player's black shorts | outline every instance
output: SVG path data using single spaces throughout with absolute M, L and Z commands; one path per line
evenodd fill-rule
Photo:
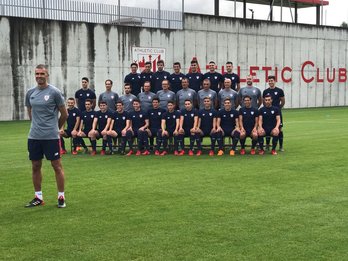
M 96 138 L 99 139 L 99 138 L 103 138 L 102 131 L 103 130 L 98 130 L 100 129 L 96 130 L 98 134 L 97 134 Z
M 166 131 L 168 132 L 169 136 L 169 137 L 173 137 L 174 135 L 173 134 L 175 130 L 173 129 L 167 129 Z
M 190 137 L 191 136 L 191 132 L 190 129 L 184 129 L 184 137 Z
M 133 128 L 134 137 L 138 137 L 139 129 L 134 130 Z M 143 132 L 147 134 L 146 130 L 145 132 L 144 130 Z
M 207 130 L 209 129 L 202 129 L 203 135 L 205 137 L 209 137 L 211 136 L 210 132 L 211 134 L 211 129 Z
M 115 129 L 113 130 L 117 133 L 117 137 L 122 137 L 122 130 L 120 129 Z
M 224 136 L 227 137 L 231 136 L 232 134 L 232 130 L 233 132 L 234 128 L 222 128 L 224 133 Z
M 67 137 L 72 137 L 71 133 L 72 131 L 72 129 L 67 129 L 63 131 L 66 133 Z
M 157 137 L 158 131 L 160 129 L 154 128 L 149 128 L 149 129 L 151 133 L 151 137 Z
M 248 128 L 250 129 L 245 129 L 246 135 L 246 137 L 252 137 L 252 132 L 253 128 Z
M 82 132 L 86 135 L 84 136 L 88 137 L 88 133 L 92 130 L 90 129 L 83 129 Z
M 47 140 L 40 140 L 28 139 L 28 145 L 29 159 L 35 161 L 43 159 L 43 156 L 45 156 L 47 160 L 56 160 L 60 158 L 60 150 L 59 139 Z
M 267 136 L 271 136 L 271 133 L 274 128 L 265 128 L 264 126 L 264 128 L 266 135 Z

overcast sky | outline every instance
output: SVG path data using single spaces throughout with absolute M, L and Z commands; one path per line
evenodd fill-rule
M 324 6 L 323 20 L 326 25 L 340 26 L 343 21 L 348 22 L 348 0 L 329 0 L 329 6 Z M 214 14 L 214 0 L 185 0 L 185 12 L 195 13 L 210 14 Z M 316 7 L 307 8 L 299 9 L 298 14 L 300 23 L 308 23 L 315 24 L 316 20 Z M 152 8 L 157 9 L 158 0 L 120 0 L 122 6 L 126 6 Z M 267 20 L 269 12 L 269 8 L 270 7 L 252 4 L 247 4 L 247 8 L 254 10 L 255 19 L 260 19 Z M 220 0 L 220 14 L 224 16 L 234 16 L 234 1 Z M 161 9 L 180 11 L 182 0 L 161 0 Z M 283 8 L 283 21 L 291 22 L 290 10 L 287 8 Z M 117 5 L 118 0 L 82 0 L 85 1 L 112 4 Z M 275 7 L 274 12 L 274 21 L 280 21 L 280 8 Z M 236 9 L 237 17 L 242 17 L 242 3 L 237 3 L 237 7 Z M 246 17 L 251 18 L 251 13 L 248 9 Z M 284 0 L 284 5 L 285 7 L 289 1 Z

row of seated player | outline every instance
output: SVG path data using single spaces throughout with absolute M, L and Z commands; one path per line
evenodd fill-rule
M 238 111 L 234 109 L 230 98 L 225 98 L 223 108 L 217 111 L 213 107 L 210 97 L 204 97 L 204 108 L 200 110 L 195 109 L 190 99 L 185 100 L 185 109 L 176 111 L 174 101 L 168 101 L 166 111 L 159 107 L 160 101 L 156 96 L 152 101 L 153 108 L 146 113 L 141 109 L 140 101 L 135 99 L 132 104 L 134 110 L 129 113 L 124 110 L 124 105 L 122 101 L 118 101 L 116 105 L 116 112 L 112 113 L 108 110 L 106 102 L 99 102 L 100 111 L 92 111 L 92 102 L 87 99 L 85 103 L 86 111 L 79 113 L 73 98 L 68 98 L 68 109 L 69 115 L 66 130 L 62 129 L 61 134 L 62 154 L 66 151 L 63 137 L 73 137 L 73 154 L 77 154 L 76 148 L 80 145 L 86 148 L 83 138 L 89 138 L 92 146 L 91 155 L 96 155 L 97 139 L 102 138 L 102 147 L 101 154 L 105 154 L 108 148 L 108 154 L 114 154 L 113 138 L 121 138 L 119 153 L 129 155 L 150 155 L 149 138 L 156 139 L 154 155 L 166 155 L 168 151 L 168 139 L 172 138 L 174 142 L 174 155 L 185 155 L 184 137 L 190 140 L 188 155 L 202 155 L 202 137 L 210 137 L 210 148 L 209 155 L 213 156 L 215 152 L 216 142 L 218 147 L 217 155 L 222 156 L 224 152 L 223 137 L 231 137 L 232 143 L 229 155 L 234 156 L 238 140 L 241 144 L 240 154 L 245 154 L 245 141 L 248 136 L 252 139 L 251 154 L 255 154 L 256 145 L 259 144 L 259 154 L 264 154 L 264 136 L 272 136 L 272 154 L 277 155 L 276 149 L 281 121 L 280 112 L 278 108 L 272 105 L 272 95 L 267 95 L 264 99 L 264 106 L 259 110 L 251 106 L 252 98 L 246 95 L 243 99 L 243 107 Z M 137 149 L 134 150 L 134 139 L 137 139 Z M 127 143 L 129 148 L 129 152 L 125 152 Z

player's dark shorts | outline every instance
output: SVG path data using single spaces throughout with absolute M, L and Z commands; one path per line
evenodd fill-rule
M 246 135 L 246 137 L 250 137 L 251 139 L 252 135 L 252 132 L 253 128 L 248 128 L 250 129 L 245 129 Z
M 267 128 L 263 127 L 266 134 L 266 136 L 271 136 L 271 133 L 274 128 L 273 126 L 273 128 L 265 127 Z
M 114 129 L 115 133 L 116 131 L 117 137 L 122 137 L 122 129 Z
M 174 135 L 173 134 L 175 130 L 173 129 L 174 130 L 170 129 L 165 130 L 168 132 L 169 136 L 169 137 L 173 137 Z
M 202 129 L 203 135 L 202 136 L 206 137 L 210 137 L 211 136 L 210 132 L 211 134 L 211 129 L 207 130 L 209 129 Z
M 72 131 L 72 129 L 67 129 L 63 131 L 66 133 L 67 137 L 72 137 L 71 133 Z
M 138 137 L 139 129 L 134 130 L 133 128 L 134 137 Z M 148 132 L 144 131 L 142 131 L 146 133 Z
M 149 129 L 151 133 L 151 137 L 157 137 L 157 134 L 159 129 L 155 128 L 149 128 Z
M 40 140 L 28 139 L 28 145 L 29 159 L 35 161 L 43 159 L 43 156 L 45 156 L 47 160 L 56 160 L 60 158 L 60 150 L 59 139 L 47 140 Z
M 191 132 L 190 129 L 184 129 L 184 137 L 190 137 L 191 136 Z
M 88 133 L 92 130 L 90 129 L 83 129 L 82 132 L 86 135 L 84 136 L 88 137 Z
M 100 129 L 96 130 L 97 131 L 97 135 L 96 138 L 98 139 L 103 137 L 102 132 L 104 130 L 98 130 Z
M 233 135 L 232 134 L 232 130 L 233 132 L 234 128 L 222 128 L 224 133 L 224 135 L 225 137 Z

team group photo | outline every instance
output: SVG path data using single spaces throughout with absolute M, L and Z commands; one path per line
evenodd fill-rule
M 1 67 L 0 124 L 0 198 L 0 260 L 118 260 L 161 261 L 300 260 L 307 261 L 330 260 L 348 260 L 347 190 L 348 63 L 348 2 L 343 0 L 191 0 L 187 1 L 149 0 L 8 0 L 0 2 Z

